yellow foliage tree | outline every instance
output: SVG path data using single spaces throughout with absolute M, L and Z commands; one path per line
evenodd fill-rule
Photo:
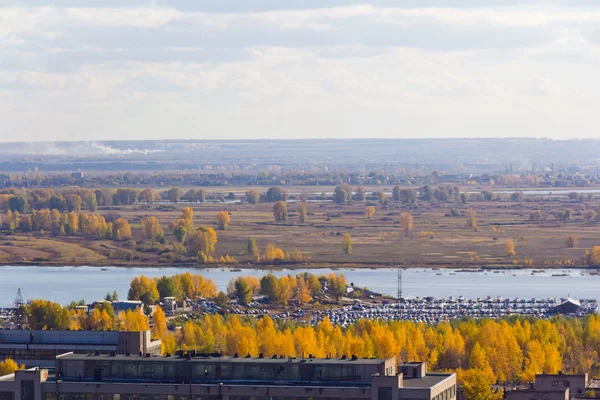
M 124 218 L 120 218 L 115 220 L 112 226 L 114 238 L 118 240 L 127 240 L 131 239 L 132 235 L 130 224 Z
M 142 237 L 145 239 L 154 239 L 158 235 L 163 232 L 163 230 L 158 219 L 154 216 L 150 216 L 142 219 L 140 225 L 141 225 Z
M 342 238 L 342 244 L 341 242 L 342 247 L 342 251 L 346 254 L 352 254 L 353 243 L 352 240 L 351 235 L 347 233 L 345 233 Z
M 369 219 L 371 219 L 375 214 L 376 210 L 374 206 L 369 206 L 365 207 L 365 216 Z
M 225 230 L 228 228 L 230 221 L 230 216 L 228 212 L 226 211 L 221 211 L 216 215 L 217 226 L 219 230 Z
M 8 358 L 1 362 L 0 363 L 0 376 L 3 376 L 11 374 L 18 370 L 26 369 L 24 365 L 19 366 L 15 361 L 9 358 Z
M 515 244 L 513 240 L 512 239 L 508 239 L 505 243 L 505 252 L 506 256 L 515 256 L 516 254 L 515 248 Z
M 400 218 L 400 226 L 402 230 L 405 234 L 405 237 L 408 237 L 409 232 L 413 229 L 413 217 L 411 213 L 407 212 L 405 213 L 401 213 Z
M 149 330 L 149 326 L 147 317 L 143 313 L 139 307 L 134 310 L 121 311 L 118 316 L 119 324 L 121 331 L 132 331 L 132 332 Z

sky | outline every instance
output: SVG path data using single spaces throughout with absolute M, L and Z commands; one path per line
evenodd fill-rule
M 0 0 L 0 141 L 152 139 L 345 138 L 522 137 L 573 138 L 600 138 L 597 121 L 600 86 L 600 0 L 376 0 L 369 2 L 354 0 Z

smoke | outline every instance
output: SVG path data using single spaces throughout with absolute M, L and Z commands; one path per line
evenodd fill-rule
M 159 149 L 154 150 L 142 149 L 116 149 L 109 146 L 103 145 L 95 142 L 91 142 L 92 152 L 98 154 L 98 153 L 106 155 L 120 155 L 143 154 L 152 154 L 163 151 Z

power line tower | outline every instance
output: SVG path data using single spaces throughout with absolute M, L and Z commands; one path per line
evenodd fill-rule
M 25 304 L 23 298 L 20 287 L 18 289 L 14 303 L 15 315 L 16 323 L 18 327 L 18 328 L 22 328 L 24 324 L 24 310 L 23 308 Z
M 399 320 L 401 315 L 400 309 L 402 294 L 402 269 L 398 267 L 397 272 L 397 304 L 398 314 Z

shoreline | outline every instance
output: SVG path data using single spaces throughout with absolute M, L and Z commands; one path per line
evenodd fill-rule
M 0 268 L 5 267 L 78 267 L 105 268 L 109 267 L 118 268 L 190 268 L 215 270 L 219 269 L 238 270 L 295 270 L 328 269 L 332 271 L 358 269 L 364 270 L 393 269 L 412 270 L 416 269 L 437 270 L 452 270 L 460 272 L 473 272 L 523 270 L 600 270 L 600 265 L 530 265 L 526 266 L 512 265 L 482 265 L 476 266 L 469 264 L 403 264 L 367 263 L 353 264 L 332 262 L 328 263 L 313 263 L 309 264 L 295 263 L 265 264 L 214 264 L 180 263 L 171 264 L 155 263 L 84 263 L 72 262 L 68 263 L 60 262 L 30 262 L 20 261 L 14 262 L 0 263 Z

